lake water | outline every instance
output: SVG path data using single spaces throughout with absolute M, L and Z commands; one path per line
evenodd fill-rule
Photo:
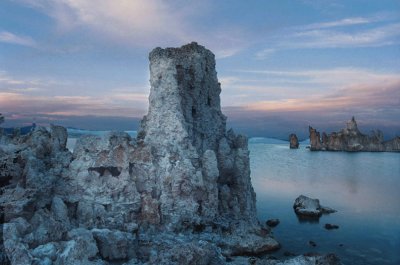
M 400 264 L 400 153 L 357 153 L 335 152 L 310 152 L 303 143 L 299 150 L 290 150 L 287 142 L 272 141 L 262 138 L 252 139 L 249 143 L 251 166 L 251 171 L 252 182 L 257 195 L 257 207 L 259 219 L 264 221 L 273 218 L 279 218 L 281 222 L 273 231 L 275 237 L 282 245 L 282 249 L 272 255 L 281 258 L 285 251 L 300 254 L 309 252 L 326 253 L 334 252 L 339 256 L 344 264 Z M 293 205 L 295 198 L 302 194 L 314 198 L 320 199 L 321 204 L 335 209 L 339 212 L 322 216 L 318 223 L 300 222 L 293 211 Z M 327 223 L 340 225 L 338 230 L 326 230 L 323 226 Z M 314 248 L 309 244 L 310 239 L 318 245 Z

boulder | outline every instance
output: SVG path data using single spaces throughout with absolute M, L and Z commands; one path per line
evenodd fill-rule
M 57 253 L 59 246 L 58 247 L 59 244 L 57 243 L 52 242 L 42 245 L 39 246 L 32 250 L 32 255 L 36 258 L 44 260 L 50 259 L 51 260 L 55 260 L 57 257 Z
M 120 260 L 131 259 L 136 256 L 135 252 L 137 247 L 137 241 L 134 235 L 116 230 L 112 231 L 108 229 L 92 229 L 92 233 L 97 243 L 101 257 L 107 260 Z
M 89 230 L 82 228 L 77 228 L 72 230 L 67 233 L 67 238 L 69 241 L 62 242 L 63 245 L 62 250 L 58 255 L 57 259 L 55 263 L 57 265 L 78 264 L 87 265 L 97 264 L 99 263 L 93 260 L 98 252 L 97 246 L 92 234 Z
M 337 211 L 328 207 L 321 206 L 319 200 L 317 199 L 313 199 L 303 195 L 300 195 L 295 201 L 293 207 L 296 214 L 301 217 L 314 217 L 319 218 L 322 214 L 326 214 L 335 212 Z

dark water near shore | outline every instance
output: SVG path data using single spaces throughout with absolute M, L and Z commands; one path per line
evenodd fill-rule
M 281 222 L 273 231 L 275 237 L 282 245 L 282 249 L 272 255 L 281 258 L 286 250 L 296 254 L 302 254 L 307 252 L 328 253 L 334 252 L 339 256 L 344 264 L 400 264 L 400 153 L 356 153 L 334 152 L 310 152 L 303 144 L 299 150 L 290 150 L 287 143 L 282 144 L 276 143 L 271 144 L 269 139 L 253 139 L 249 142 L 253 187 L 257 194 L 257 206 L 259 219 L 264 221 L 271 218 L 279 218 Z M 301 194 L 314 198 L 319 198 L 322 205 L 334 208 L 339 212 L 322 216 L 318 223 L 300 222 L 294 213 L 292 206 L 295 198 Z M 327 230 L 323 227 L 326 223 L 337 224 L 340 228 L 336 230 Z M 308 244 L 311 239 L 318 245 L 314 248 Z

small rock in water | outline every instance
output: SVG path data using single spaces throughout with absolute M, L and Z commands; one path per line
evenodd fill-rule
M 299 147 L 299 142 L 297 137 L 296 134 L 290 134 L 289 138 L 290 144 L 290 149 L 298 149 Z
M 313 241 L 310 240 L 309 243 L 310 246 L 315 247 L 318 245 Z
M 322 214 L 326 214 L 336 212 L 334 209 L 320 205 L 320 203 L 318 199 L 313 199 L 303 195 L 300 195 L 295 201 L 293 207 L 295 211 L 295 213 L 299 216 L 310 217 L 315 218 L 319 218 Z
M 330 224 L 328 223 L 324 225 L 325 229 L 330 230 L 334 229 L 338 229 L 340 227 L 338 225 Z
M 273 227 L 277 226 L 280 222 L 280 220 L 278 219 L 270 219 L 266 221 L 266 223 L 269 227 Z

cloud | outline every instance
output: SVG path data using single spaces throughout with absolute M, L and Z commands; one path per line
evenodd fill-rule
M 356 32 L 350 32 L 316 29 L 294 33 L 291 37 L 293 42 L 282 43 L 281 48 L 342 48 L 365 47 L 379 47 L 397 44 L 399 43 L 400 31 L 400 23 L 393 23 L 388 25 L 373 28 Z
M 240 76 L 246 76 L 242 78 L 226 76 L 222 78 L 222 97 L 224 106 L 235 106 L 254 111 L 271 112 L 316 111 L 323 112 L 328 110 L 333 111 L 339 111 L 345 109 L 357 109 L 363 112 L 367 110 L 376 111 L 386 111 L 392 113 L 400 113 L 400 73 L 381 72 L 360 68 L 332 68 L 332 69 L 288 71 L 239 71 Z
M 71 93 L 71 83 L 45 78 L 28 78 L 30 77 L 19 78 L 9 74 L 5 71 L 0 71 L 0 111 L 3 112 L 34 115 L 40 114 L 53 115 L 61 115 L 65 116 L 70 115 L 80 116 L 85 115 L 110 116 L 120 116 L 124 117 L 141 116 L 147 107 L 148 90 L 146 86 L 136 86 L 110 89 L 104 92 L 99 91 L 94 95 L 89 96 L 80 94 L 75 95 Z
M 400 44 L 400 24 L 397 17 L 389 14 L 385 16 L 379 14 L 371 17 L 350 17 L 332 21 L 315 23 L 287 28 L 271 36 L 268 40 L 268 48 L 261 50 L 256 53 L 256 58 L 260 60 L 264 59 L 273 52 L 281 50 L 300 49 L 322 49 L 345 48 L 381 47 Z
M 274 53 L 275 53 L 275 49 L 268 48 L 266 49 L 265 49 L 261 51 L 257 52 L 255 56 L 257 60 L 261 60 L 265 59 Z
M 0 31 L 0 42 L 6 43 L 32 47 L 36 46 L 36 42 L 30 37 L 27 36 L 17 35 L 13 33 L 6 31 Z
M 142 116 L 144 114 L 147 103 L 147 95 L 137 94 L 133 93 L 124 95 L 118 94 L 110 94 L 102 96 L 93 97 L 87 96 L 37 96 L 27 95 L 20 93 L 4 92 L 0 92 L 0 105 L 2 108 L 2 112 L 24 114 L 40 114 L 49 115 L 72 116 L 83 116 L 92 115 L 101 116 L 138 117 Z
M 337 27 L 348 26 L 366 24 L 376 21 L 368 18 L 360 17 L 349 17 L 351 18 L 346 18 L 339 20 L 328 22 L 324 22 L 307 25 L 308 26 L 303 26 L 303 29 L 315 29 L 328 28 Z
M 41 81 L 37 79 L 25 80 L 27 79 L 19 79 L 14 77 L 10 75 L 5 71 L 0 71 L 0 91 L 7 92 L 31 92 L 43 90 L 43 85 Z
M 75 30 L 89 29 L 93 33 L 99 38 L 104 37 L 111 40 L 124 41 L 138 45 L 145 45 L 163 40 L 167 42 L 174 41 L 188 41 L 188 32 L 185 21 L 188 4 L 181 3 L 175 6 L 165 1 L 157 0 L 120 0 L 116 1 L 102 0 L 93 1 L 85 0 L 56 0 L 52 1 L 44 0 L 20 0 L 23 4 L 28 5 L 41 11 L 56 20 L 59 31 L 64 32 Z
M 382 109 L 389 110 L 400 114 L 400 79 L 389 81 L 380 84 L 358 84 L 350 85 L 341 89 L 331 91 L 321 94 L 309 95 L 309 97 L 297 98 L 290 98 L 275 100 L 269 100 L 259 101 L 248 105 L 247 108 L 251 110 L 272 111 L 317 111 L 326 113 L 326 112 L 331 110 L 352 109 L 363 109 L 376 111 Z
M 54 19 L 56 27 L 55 34 L 59 36 L 64 36 L 72 35 L 81 39 L 81 43 L 66 46 L 65 42 L 58 45 L 49 44 L 40 46 L 42 49 L 56 53 L 68 53 L 90 49 L 90 47 L 98 47 L 102 44 L 117 46 L 151 48 L 158 46 L 178 46 L 192 41 L 196 41 L 212 49 L 218 59 L 222 59 L 234 56 L 247 47 L 248 40 L 245 36 L 248 29 L 243 29 L 236 25 L 221 25 L 217 23 L 211 27 L 206 27 L 202 21 L 211 19 L 207 16 L 214 12 L 215 7 L 211 1 L 200 1 L 196 2 L 190 1 L 136 0 L 95 0 L 15 0 L 20 3 L 35 9 Z

